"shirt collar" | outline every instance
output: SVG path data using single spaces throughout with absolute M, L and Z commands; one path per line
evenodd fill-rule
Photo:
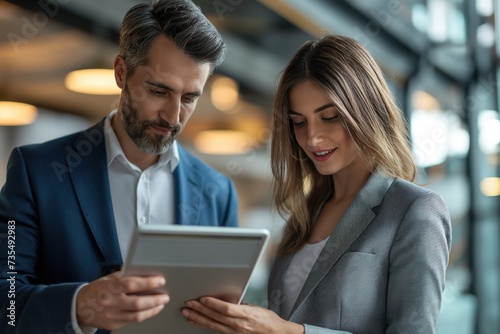
M 111 119 L 116 116 L 117 110 L 115 109 L 107 116 L 104 122 L 104 132 L 106 140 L 105 139 L 106 146 L 107 162 L 108 168 L 114 160 L 119 157 L 128 163 L 128 164 L 133 165 L 128 160 L 125 155 L 116 135 L 111 125 Z M 154 166 L 155 167 L 167 166 L 172 173 L 179 163 L 179 154 L 176 140 L 174 141 L 169 149 L 165 153 L 161 154 L 158 161 Z

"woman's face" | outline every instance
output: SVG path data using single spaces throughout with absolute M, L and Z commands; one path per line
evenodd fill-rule
M 306 81 L 291 88 L 289 99 L 290 99 L 290 104 L 289 116 L 292 122 L 296 139 L 299 145 L 314 164 L 319 173 L 323 175 L 332 175 L 353 168 L 362 163 L 362 160 L 356 150 L 355 144 L 348 135 L 342 123 L 341 118 L 335 106 L 325 93 L 310 81 Z

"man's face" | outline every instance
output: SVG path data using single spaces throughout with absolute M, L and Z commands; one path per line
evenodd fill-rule
M 124 75 L 126 81 L 121 81 L 122 94 L 118 111 L 128 135 L 141 150 L 150 154 L 162 154 L 169 148 L 192 114 L 194 110 L 210 72 L 209 64 L 199 64 L 180 51 L 170 39 L 164 36 L 160 36 L 153 42 L 149 55 L 149 63 L 144 66 L 138 66 L 132 75 L 126 76 L 126 70 L 120 73 L 120 66 L 125 66 L 122 59 L 118 59 L 115 63 L 115 71 Z

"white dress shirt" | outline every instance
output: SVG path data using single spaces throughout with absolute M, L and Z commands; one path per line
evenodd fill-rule
M 177 143 L 175 141 L 168 151 L 161 155 L 157 163 L 149 167 L 143 171 L 127 160 L 116 135 L 111 125 L 111 119 L 117 115 L 114 109 L 105 120 L 104 131 L 109 182 L 113 210 L 122 259 L 126 258 L 133 232 L 138 225 L 149 224 L 174 224 L 175 216 L 173 173 L 179 162 Z M 74 293 L 71 313 L 74 330 L 78 334 L 94 333 L 97 329 L 93 328 L 79 328 L 76 315 L 76 296 L 83 285 Z
M 111 125 L 111 120 L 116 114 L 115 109 L 105 120 L 104 128 L 108 171 L 113 210 L 122 258 L 125 259 L 129 246 L 131 237 L 136 227 L 143 224 L 174 224 L 175 217 L 173 173 L 179 162 L 179 156 L 176 141 L 168 151 L 161 155 L 158 162 L 143 171 L 127 160 Z

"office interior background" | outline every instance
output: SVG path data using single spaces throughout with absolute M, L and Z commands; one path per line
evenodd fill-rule
M 178 140 L 192 152 L 220 171 L 230 176 L 236 185 L 240 202 L 239 216 L 241 226 L 268 228 L 277 241 L 283 221 L 271 207 L 271 177 L 269 160 L 270 118 L 274 91 L 280 72 L 296 49 L 307 40 L 331 33 L 350 36 L 365 44 L 379 62 L 395 97 L 408 119 L 414 156 L 420 168 L 418 182 L 439 193 L 447 203 L 453 223 L 453 241 L 439 326 L 439 334 L 500 334 L 500 130 L 498 76 L 500 69 L 500 25 L 495 22 L 500 14 L 500 1 L 494 0 L 194 0 L 222 34 L 228 48 L 225 62 L 209 80 L 196 111 Z M 0 185 L 4 183 L 8 156 L 15 146 L 44 141 L 83 129 L 101 120 L 118 104 L 118 93 L 110 75 L 87 87 L 75 77 L 81 69 L 111 69 L 118 50 L 119 25 L 125 12 L 139 0 L 21 0 L 0 2 Z M 264 305 L 268 258 L 264 258 L 252 280 L 248 295 L 249 301 Z M 7 101 L 26 103 L 17 109 Z M 111 78 L 111 87 L 103 84 Z

